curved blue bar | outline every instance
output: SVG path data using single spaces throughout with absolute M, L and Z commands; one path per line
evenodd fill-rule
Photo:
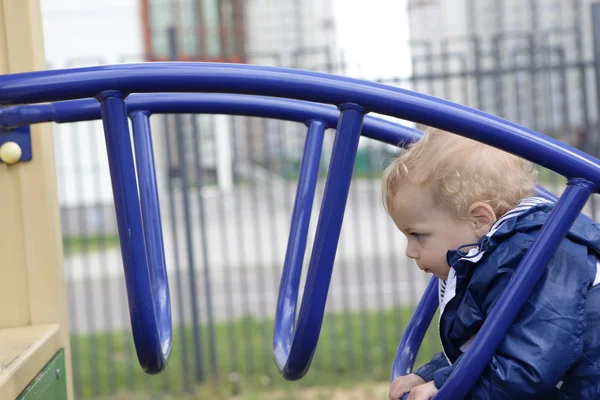
M 11 74 L 0 76 L 0 105 L 11 105 L 92 97 L 101 92 L 110 89 L 128 93 L 145 92 L 215 92 L 262 95 L 288 98 L 333 104 L 354 103 L 359 104 L 367 110 L 428 125 L 460 134 L 521 156 L 567 177 L 580 177 L 600 185 L 600 166 L 596 159 L 578 150 L 531 130 L 487 113 L 433 97 L 390 86 L 320 73 L 281 68 L 269 68 L 237 64 L 183 63 L 145 63 Z
M 169 357 L 172 343 L 172 325 L 170 299 L 163 240 L 159 200 L 149 117 L 147 113 L 139 111 L 131 114 L 135 152 L 135 158 L 137 170 L 139 193 L 140 197 L 145 249 L 148 262 L 147 270 L 149 275 L 150 283 L 149 291 L 152 298 L 152 306 L 157 327 L 160 347 L 166 363 Z M 143 328 L 148 332 L 155 327 L 148 326 Z
M 276 364 L 285 376 L 292 375 L 305 367 L 301 365 L 296 365 L 297 359 L 289 357 L 294 335 L 294 328 L 296 316 L 298 293 L 306 246 L 307 237 L 315 192 L 318 176 L 325 126 L 323 122 L 316 120 L 309 124 L 301 165 L 289 236 L 279 292 L 275 321 L 273 344 L 273 352 Z
M 285 366 L 281 373 L 286 379 L 293 380 L 301 378 L 307 371 L 315 351 L 321 328 L 331 276 L 347 199 L 360 136 L 360 132 L 364 114 L 360 107 L 353 105 L 343 105 L 342 111 L 335 138 L 318 221 L 317 228 L 295 333 L 293 337 L 288 356 L 283 353 L 279 358 L 285 357 Z
M 465 354 L 460 364 L 454 371 L 435 397 L 437 399 L 463 399 L 489 362 L 493 354 L 540 278 L 549 262 L 554 255 L 564 237 L 581 211 L 595 187 L 592 183 L 579 179 L 569 181 L 567 189 L 560 198 L 541 230 L 539 235 L 527 252 L 510 281 L 478 333 L 471 347 Z
M 568 177 L 581 177 L 563 195 L 535 243 L 531 247 L 497 305 L 463 361 L 436 398 L 462 398 L 477 378 L 533 287 L 552 255 L 543 253 L 546 248 L 555 249 L 593 190 L 600 184 L 600 163 L 593 157 L 538 133 L 497 117 L 446 101 L 394 87 L 324 74 L 285 69 L 226 64 L 178 63 L 161 64 L 153 63 L 27 73 L 0 76 L 0 105 L 31 103 L 93 96 L 110 89 L 123 92 L 196 91 L 255 94 L 283 97 L 333 104 L 356 103 L 368 110 L 409 120 L 454 132 L 516 154 Z M 347 193 L 351 168 L 356 152 L 358 133 L 350 135 L 339 128 L 335 143 L 341 142 L 339 154 L 332 159 L 306 286 L 296 332 L 292 341 L 287 365 L 298 366 L 287 377 L 295 380 L 302 375 L 301 367 L 309 365 L 319 334 Z M 362 110 L 351 109 L 342 112 L 341 127 L 347 114 L 354 128 L 360 127 L 355 114 L 359 114 L 362 123 Z M 103 109 L 113 108 L 123 116 L 125 105 L 107 101 L 115 98 L 108 97 L 103 103 Z M 104 123 L 109 126 L 112 117 L 104 113 Z M 342 177 L 340 182 L 329 179 L 333 173 Z M 111 159 L 120 158 L 117 150 L 113 149 Z M 140 257 L 133 249 L 129 255 Z M 340 185 L 328 191 L 330 185 Z M 120 172 L 113 172 L 111 165 L 111 177 Z M 341 211 L 334 208 L 341 204 Z
M 166 366 L 171 344 L 171 326 L 158 326 L 155 310 L 155 299 L 159 303 L 165 299 L 155 298 L 149 272 L 137 188 L 125 103 L 119 92 L 104 92 L 99 97 L 103 121 L 116 214 L 126 283 L 133 336 L 139 361 L 145 372 L 153 374 L 162 371 Z M 163 295 L 158 291 L 157 297 Z M 165 322 L 164 315 L 160 321 Z
M 401 376 L 410 374 L 417 356 L 420 346 L 438 306 L 438 279 L 433 275 L 420 301 L 409 322 L 398 347 L 392 368 L 390 382 Z
M 138 111 L 147 111 L 152 114 L 173 113 L 194 113 L 238 115 L 271 118 L 304 123 L 316 118 L 323 121 L 327 128 L 335 128 L 339 118 L 339 111 L 335 106 L 316 104 L 304 101 L 258 96 L 222 94 L 171 93 L 157 93 L 152 95 L 144 94 L 133 94 L 128 97 L 126 103 L 128 114 Z M 79 100 L 70 100 L 41 105 L 16 106 L 0 109 L 0 128 L 9 128 L 51 121 L 62 123 L 100 119 L 100 106 L 94 99 L 81 99 Z M 361 134 L 372 139 L 398 146 L 417 140 L 422 136 L 422 132 L 413 128 L 372 116 L 366 116 Z

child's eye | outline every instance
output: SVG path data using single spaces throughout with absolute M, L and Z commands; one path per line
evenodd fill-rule
M 421 233 L 413 232 L 409 234 L 415 239 L 419 241 L 424 239 L 425 235 Z

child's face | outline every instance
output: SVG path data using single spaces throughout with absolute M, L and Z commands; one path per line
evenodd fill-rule
M 449 268 L 446 257 L 448 250 L 454 250 L 463 245 L 477 242 L 478 238 L 475 231 L 475 225 L 470 218 L 457 219 L 448 211 L 435 206 L 432 195 L 428 189 L 412 184 L 406 184 L 401 187 L 392 206 L 390 214 L 397 227 L 407 238 L 406 255 L 410 258 L 414 259 L 421 270 L 432 273 L 440 279 L 447 280 Z

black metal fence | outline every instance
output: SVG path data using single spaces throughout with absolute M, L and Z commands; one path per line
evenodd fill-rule
M 159 178 L 160 198 L 173 312 L 174 337 L 172 358 L 164 375 L 153 377 L 145 376 L 137 364 L 131 336 L 108 170 L 100 123 L 82 123 L 55 127 L 71 337 L 74 382 L 77 398 L 111 396 L 121 392 L 173 393 L 199 391 L 209 398 L 216 393 L 237 393 L 265 388 L 290 388 L 278 375 L 271 354 L 273 320 L 305 129 L 294 124 L 253 118 L 179 115 L 152 119 Z M 414 43 L 413 76 L 401 78 L 381 78 L 382 82 L 427 93 L 488 111 L 555 137 L 596 156 L 600 153 L 598 137 L 597 67 L 593 59 L 583 57 L 573 30 L 551 32 L 502 33 L 486 40 L 473 36 L 438 43 Z M 322 334 L 313 364 L 302 385 L 335 384 L 346 381 L 386 381 L 396 346 L 428 279 L 404 255 L 404 238 L 397 232 L 381 206 L 379 181 L 382 169 L 393 157 L 396 149 L 362 140 L 358 155 L 333 276 Z M 294 54 L 316 56 L 315 69 L 344 74 L 346 64 L 333 62 L 328 49 L 301 49 Z M 421 361 L 437 350 L 439 346 L 435 326 L 424 343 Z M 540 177 L 541 183 L 560 193 L 563 181 L 546 171 Z M 332 133 L 324 145 L 323 178 L 326 172 Z M 78 60 L 76 64 L 98 63 L 102 60 Z M 588 211 L 595 216 L 595 196 Z M 321 203 L 316 198 L 315 213 Z

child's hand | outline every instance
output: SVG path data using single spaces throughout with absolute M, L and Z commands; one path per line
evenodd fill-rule
M 439 391 L 432 380 L 430 382 L 417 386 L 410 390 L 410 394 L 408 400 L 429 400 Z
M 421 377 L 415 374 L 408 374 L 410 375 L 401 376 L 397 378 L 391 383 L 389 393 L 389 400 L 398 400 L 405 393 L 410 392 L 412 388 L 424 384 L 425 382 Z

